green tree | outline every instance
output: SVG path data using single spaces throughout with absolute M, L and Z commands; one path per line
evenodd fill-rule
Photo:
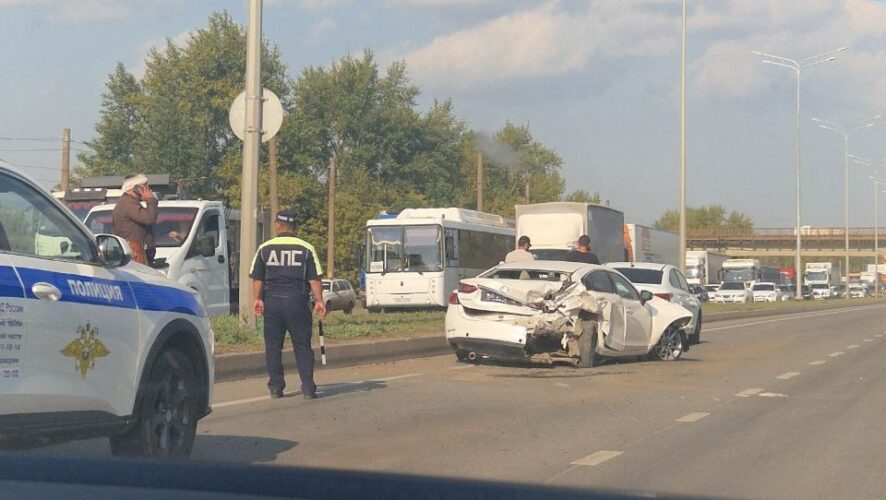
M 122 63 L 118 63 L 114 72 L 110 75 L 106 84 L 106 89 L 102 96 L 102 108 L 99 121 L 96 125 L 97 138 L 85 143 L 93 152 L 77 154 L 82 167 L 76 173 L 81 176 L 112 174 L 123 174 L 132 172 L 135 155 L 135 145 L 137 138 L 137 130 L 141 122 L 139 103 L 142 97 L 142 89 L 135 77 L 125 69 Z
M 697 208 L 687 207 L 687 228 L 692 229 L 714 228 L 747 229 L 753 229 L 753 221 L 747 216 L 734 210 L 728 215 L 725 207 L 716 204 Z M 661 217 L 653 223 L 655 227 L 675 232 L 679 230 L 679 212 L 675 210 L 670 210 L 663 213 Z
M 601 202 L 601 198 L 599 192 L 595 192 L 592 196 L 588 191 L 584 190 L 576 190 L 564 197 L 562 201 L 575 202 L 591 203 L 600 204 Z
M 233 99 L 242 91 L 245 71 L 245 30 L 232 20 L 228 12 L 217 12 L 210 16 L 207 27 L 196 30 L 181 48 L 168 39 L 164 48 L 150 50 L 146 60 L 146 73 L 140 84 L 119 65 L 108 83 L 108 96 L 103 104 L 102 118 L 96 128 L 95 153 L 84 155 L 81 159 L 86 167 L 82 173 L 92 175 L 130 172 L 134 170 L 150 173 L 169 173 L 179 179 L 184 179 L 189 192 L 194 196 L 215 197 L 224 192 L 226 181 L 218 176 L 222 166 L 239 158 L 241 143 L 233 134 L 228 123 L 228 110 Z M 281 61 L 278 48 L 265 46 L 262 57 L 262 79 L 264 86 L 275 92 L 288 104 L 288 90 L 285 65 Z M 128 158 L 126 164 L 118 158 Z

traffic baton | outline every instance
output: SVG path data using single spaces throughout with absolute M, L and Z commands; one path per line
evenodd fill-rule
M 321 363 L 324 367 L 327 364 L 326 357 L 325 343 L 323 327 L 323 322 L 318 320 L 319 330 L 319 334 L 318 332 L 319 339 L 321 358 Z

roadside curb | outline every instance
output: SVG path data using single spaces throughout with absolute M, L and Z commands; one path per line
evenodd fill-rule
M 449 353 L 451 349 L 442 335 L 402 339 L 387 339 L 376 341 L 350 344 L 326 345 L 326 353 L 330 369 L 360 365 L 381 363 L 405 359 L 434 356 Z M 215 381 L 230 381 L 266 374 L 265 352 L 253 352 L 215 356 Z M 284 369 L 288 372 L 293 372 L 296 368 L 291 349 L 284 347 L 283 359 Z M 315 344 L 315 368 L 321 371 L 324 367 L 320 364 L 319 349 Z
M 388 339 L 350 344 L 326 345 L 326 351 L 330 369 L 369 364 L 375 364 L 413 358 L 427 357 L 447 354 L 452 352 L 443 335 L 438 336 L 427 336 L 404 339 Z M 233 381 L 266 374 L 265 356 L 264 352 L 253 352 L 221 355 L 215 357 L 215 381 Z M 772 310 L 742 311 L 709 314 L 704 316 L 704 324 L 733 320 L 766 317 L 774 317 L 805 312 L 814 312 L 836 310 L 876 304 L 869 304 L 857 305 L 843 304 L 819 307 L 813 309 L 797 307 Z M 292 372 L 296 369 L 291 349 L 284 348 L 283 362 L 285 371 Z M 315 345 L 316 370 L 325 368 L 320 364 L 319 348 Z

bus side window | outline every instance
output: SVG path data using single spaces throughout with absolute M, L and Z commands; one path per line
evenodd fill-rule
M 444 241 L 446 260 L 448 266 L 458 266 L 459 262 L 458 247 L 456 241 L 456 231 L 447 229 Z

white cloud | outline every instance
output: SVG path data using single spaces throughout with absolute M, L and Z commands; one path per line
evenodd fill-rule
M 615 57 L 659 55 L 672 50 L 676 40 L 677 19 L 654 9 L 645 9 L 635 0 L 617 2 L 588 2 L 587 7 L 576 11 L 565 8 L 560 1 L 551 1 L 534 8 L 511 13 L 445 36 L 438 37 L 425 46 L 404 56 L 411 71 L 421 83 L 431 86 L 442 84 L 449 86 L 472 87 L 509 79 L 554 76 L 582 69 L 592 57 Z
M 323 18 L 314 25 L 311 29 L 308 36 L 308 42 L 312 45 L 316 46 L 322 44 L 331 35 L 337 32 L 339 28 L 335 20 L 328 18 Z
M 138 52 L 139 61 L 137 65 L 127 68 L 127 70 L 140 80 L 143 78 L 146 72 L 146 59 L 151 50 L 155 48 L 161 48 L 166 46 L 167 40 L 171 40 L 174 45 L 181 48 L 185 47 L 194 33 L 194 30 L 187 30 L 169 39 L 163 37 L 153 38 L 139 44 Z

